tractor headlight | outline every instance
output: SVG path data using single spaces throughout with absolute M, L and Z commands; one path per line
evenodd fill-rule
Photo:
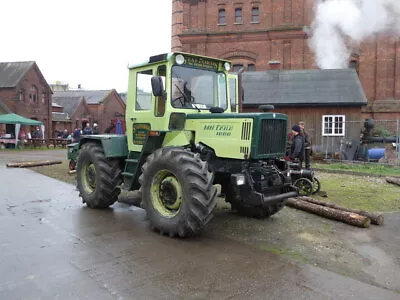
M 224 65 L 226 71 L 229 71 L 231 68 L 231 64 L 227 62 L 225 62 Z
M 238 186 L 243 185 L 246 183 L 245 177 L 244 174 L 232 174 L 231 176 L 231 180 L 232 184 L 234 184 Z
M 185 61 L 184 56 L 182 54 L 178 54 L 175 59 L 175 60 L 178 65 L 182 65 Z

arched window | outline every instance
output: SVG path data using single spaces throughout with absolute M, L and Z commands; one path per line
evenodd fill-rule
M 248 64 L 248 71 L 255 71 L 255 64 Z
M 234 64 L 233 67 L 233 72 L 239 72 L 242 67 L 243 69 L 243 64 Z
M 38 99 L 38 91 L 35 85 L 32 85 L 30 88 L 29 94 L 29 98 L 31 102 L 37 103 Z

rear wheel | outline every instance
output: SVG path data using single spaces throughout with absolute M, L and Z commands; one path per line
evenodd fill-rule
M 216 190 L 213 184 L 213 174 L 208 171 L 207 163 L 201 160 L 199 155 L 178 147 L 165 147 L 157 150 L 147 158 L 146 162 L 142 168 L 142 174 L 139 179 L 141 186 L 142 200 L 142 204 L 147 213 L 151 226 L 162 234 L 167 234 L 172 237 L 178 235 L 182 237 L 194 235 L 203 229 L 212 217 L 212 212 L 216 204 Z
M 100 145 L 93 143 L 88 143 L 83 145 L 79 152 L 77 167 L 77 187 L 82 198 L 83 203 L 86 203 L 89 208 L 106 208 L 113 204 L 117 201 L 120 190 L 117 186 L 122 182 L 121 171 L 118 160 L 108 160 L 104 155 L 103 149 Z
M 279 211 L 285 206 L 283 201 L 281 202 L 264 206 L 246 206 L 245 202 L 240 200 L 236 200 L 236 193 L 233 187 L 230 185 L 225 187 L 226 195 L 225 201 L 230 202 L 232 210 L 236 211 L 240 214 L 246 216 L 256 218 L 267 218 L 271 216 Z

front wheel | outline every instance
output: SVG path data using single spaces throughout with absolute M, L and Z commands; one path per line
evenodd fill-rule
M 147 158 L 146 162 L 142 168 L 142 174 L 139 179 L 141 186 L 142 200 L 142 204 L 147 213 L 151 226 L 162 234 L 165 233 L 172 237 L 178 235 L 182 237 L 194 235 L 201 231 L 212 218 L 212 212 L 216 204 L 216 190 L 213 184 L 213 174 L 208 171 L 207 163 L 201 160 L 199 155 L 178 147 L 165 147 L 157 150 Z
M 122 182 L 121 171 L 118 160 L 108 160 L 104 154 L 103 149 L 100 145 L 93 143 L 85 143 L 79 151 L 77 166 L 77 187 L 84 203 L 91 208 L 106 208 L 113 204 L 117 201 L 121 190 L 117 187 Z

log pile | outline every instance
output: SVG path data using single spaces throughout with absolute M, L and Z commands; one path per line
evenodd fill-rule
M 49 160 L 45 161 L 39 161 L 23 162 L 9 163 L 5 166 L 12 168 L 26 168 L 31 167 L 44 166 L 57 164 L 61 164 L 63 162 L 61 161 L 56 161 Z
M 360 210 L 350 209 L 339 206 L 332 203 L 325 202 L 321 201 L 305 196 L 301 196 L 296 198 L 289 198 L 286 203 L 287 206 L 299 209 L 330 219 L 342 222 L 351 225 L 363 228 L 368 228 L 371 223 L 377 225 L 382 225 L 384 221 L 383 216 Z

